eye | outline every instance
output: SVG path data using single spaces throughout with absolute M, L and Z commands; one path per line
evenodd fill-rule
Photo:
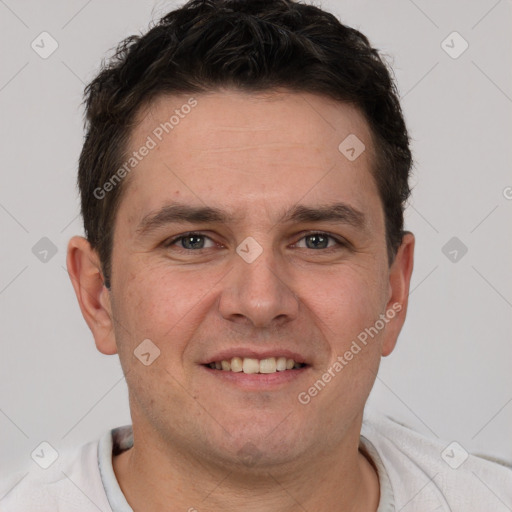
M 295 245 L 298 247 L 310 249 L 328 249 L 337 246 L 344 246 L 345 244 L 340 240 L 326 233 L 320 232 L 315 233 L 311 233 L 305 236 L 298 241 Z M 301 244 L 302 241 L 305 241 L 305 244 Z M 330 244 L 331 240 L 333 243 Z
M 195 233 L 191 232 L 168 240 L 164 243 L 164 247 L 170 247 L 177 244 L 179 249 L 190 250 L 198 250 L 213 247 L 216 245 L 210 238 L 205 235 L 199 233 Z
M 201 233 L 193 232 L 189 232 L 164 241 L 162 245 L 166 248 L 174 246 L 179 250 L 190 251 L 198 251 L 211 248 L 217 245 L 211 238 Z M 303 236 L 293 247 L 317 250 L 332 249 L 348 245 L 341 240 L 327 233 L 321 232 L 314 232 Z

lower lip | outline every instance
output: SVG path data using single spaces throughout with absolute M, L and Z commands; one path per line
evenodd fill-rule
M 236 372 L 213 369 L 205 366 L 201 367 L 213 377 L 221 379 L 225 382 L 233 384 L 248 390 L 257 390 L 273 388 L 285 384 L 289 383 L 303 376 L 309 370 L 309 366 L 304 367 L 292 370 L 289 370 L 266 374 L 256 373 L 258 374 L 246 374 L 243 372 Z

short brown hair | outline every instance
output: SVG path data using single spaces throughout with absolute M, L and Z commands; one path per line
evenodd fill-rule
M 81 198 L 81 208 L 86 236 L 100 258 L 106 286 L 110 287 L 113 232 L 116 215 L 124 187 L 121 183 L 99 199 L 98 193 L 122 165 L 136 115 L 140 109 L 162 94 L 199 93 L 228 87 L 249 92 L 259 92 L 280 89 L 318 94 L 355 105 L 367 119 L 375 141 L 376 164 L 372 170 L 384 209 L 389 264 L 393 261 L 403 236 L 403 212 L 410 190 L 408 183 L 412 162 L 408 135 L 394 82 L 384 61 L 362 33 L 339 22 L 333 15 L 313 6 L 290 0 L 191 0 L 182 7 L 167 14 L 144 35 L 129 37 L 120 43 L 115 53 L 85 90 L 86 136 L 79 162 L 78 182 Z

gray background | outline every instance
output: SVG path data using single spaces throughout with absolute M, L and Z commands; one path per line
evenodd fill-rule
M 512 6 L 511 1 L 358 0 L 321 2 L 343 21 L 363 31 L 375 45 L 389 55 L 396 74 L 416 160 L 413 197 L 407 212 L 406 227 L 417 235 L 417 247 L 408 318 L 395 352 L 384 360 L 370 400 L 372 405 L 432 437 L 457 441 L 469 451 L 496 455 L 512 461 L 512 349 L 511 336 L 512 288 L 511 189 L 512 117 Z M 0 113 L 0 225 L 1 229 L 0 322 L 2 356 L 0 360 L 0 475 L 27 462 L 33 449 L 45 440 L 58 449 L 93 439 L 112 427 L 130 422 L 126 386 L 117 356 L 105 356 L 96 351 L 92 336 L 83 320 L 64 265 L 67 239 L 82 232 L 75 178 L 83 134 L 81 102 L 84 85 L 94 76 L 101 60 L 120 39 L 145 29 L 148 23 L 174 6 L 175 2 L 74 0 L 70 1 L 0 0 Z M 60 45 L 48 59 L 41 58 L 30 46 L 46 30 Z M 32 250 L 43 236 L 51 240 L 58 252 L 42 262 Z M 470 44 L 467 50 L 455 59 L 463 41 L 448 36 L 455 30 Z M 457 237 L 454 247 L 443 248 L 452 237 Z M 469 249 L 462 257 L 461 243 Z

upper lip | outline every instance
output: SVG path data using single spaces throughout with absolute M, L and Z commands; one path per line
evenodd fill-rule
M 214 362 L 219 362 L 223 360 L 231 360 L 233 357 L 261 359 L 284 357 L 291 359 L 298 363 L 308 364 L 306 358 L 297 352 L 280 348 L 275 348 L 262 350 L 258 350 L 254 348 L 240 347 L 238 348 L 232 348 L 221 351 L 205 358 L 200 364 L 208 364 Z

